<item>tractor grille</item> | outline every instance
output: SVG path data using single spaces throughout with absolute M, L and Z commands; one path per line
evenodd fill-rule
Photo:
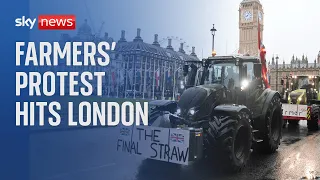
M 300 92 L 294 92 L 296 93 L 291 93 L 290 95 L 292 105 L 293 104 L 297 104 L 297 100 L 302 93 Z
M 291 104 L 297 104 L 297 99 L 291 99 Z

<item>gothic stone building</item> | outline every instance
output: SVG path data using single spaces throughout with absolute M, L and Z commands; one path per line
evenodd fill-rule
M 179 91 L 180 86 L 183 79 L 182 66 L 184 65 L 184 61 L 193 60 L 199 60 L 195 53 L 195 49 L 193 46 L 191 54 L 186 54 L 183 43 L 180 44 L 180 47 L 177 52 L 172 45 L 172 39 L 168 39 L 168 43 L 167 47 L 161 47 L 158 41 L 158 35 L 155 34 L 153 43 L 151 44 L 144 42 L 141 36 L 141 29 L 137 29 L 137 34 L 133 41 L 127 41 L 125 35 L 125 31 L 121 31 L 121 37 L 118 41 L 114 51 L 109 51 L 110 63 L 107 67 L 87 67 L 91 69 L 84 69 L 84 67 L 74 67 L 73 71 L 82 72 L 86 70 L 93 71 L 105 71 L 107 76 L 103 84 L 104 92 L 106 96 L 129 98 L 167 99 L 170 98 L 175 98 Z M 78 28 L 78 32 L 76 36 L 72 37 L 68 34 L 62 34 L 60 42 L 64 43 L 68 41 L 78 41 L 82 42 L 89 41 L 97 42 L 106 41 L 110 43 L 115 42 L 113 38 L 109 37 L 107 32 L 101 37 L 93 33 L 86 20 L 83 25 Z
M 124 93 L 125 97 L 132 96 L 133 98 L 140 97 L 145 98 L 160 99 L 172 97 L 175 97 L 180 87 L 180 83 L 183 79 L 182 72 L 182 67 L 185 61 L 193 60 L 199 60 L 195 53 L 195 49 L 193 46 L 191 55 L 186 54 L 182 42 L 178 51 L 175 51 L 172 45 L 172 39 L 168 39 L 168 43 L 167 47 L 161 47 L 158 41 L 158 35 L 155 34 L 153 43 L 149 44 L 144 42 L 141 36 L 141 30 L 137 28 L 137 34 L 132 42 L 127 42 L 125 38 L 125 33 L 123 30 L 116 49 L 117 53 L 116 59 L 122 63 L 122 67 L 125 71 L 119 73 L 124 75 L 124 78 L 119 81 L 123 83 L 120 88 Z
M 306 76 L 311 77 L 314 79 L 315 87 L 319 87 L 320 67 L 320 50 L 316 58 L 313 63 L 308 62 L 308 57 L 303 55 L 302 58 L 300 58 L 293 56 L 291 60 L 290 64 L 285 64 L 285 62 L 279 63 L 279 59 L 278 57 L 274 58 L 273 56 L 272 61 L 268 63 L 269 79 L 270 84 L 272 89 L 276 90 L 282 93 L 286 90 L 292 90 L 295 85 L 293 79 L 296 76 Z M 283 83 L 281 83 L 281 80 L 283 80 Z

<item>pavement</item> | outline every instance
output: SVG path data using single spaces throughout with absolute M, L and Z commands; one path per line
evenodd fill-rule
M 306 121 L 300 121 L 299 125 L 295 127 L 290 127 L 283 129 L 283 135 L 280 147 L 276 153 L 269 155 L 258 154 L 253 152 L 247 166 L 242 172 L 234 174 L 224 173 L 217 168 L 207 163 L 201 163 L 185 166 L 179 169 L 174 166 L 160 167 L 153 168 L 141 157 L 134 155 L 123 155 L 116 151 L 116 142 L 119 129 L 114 127 L 96 127 L 81 129 L 75 129 L 59 131 L 37 132 L 32 133 L 30 137 L 30 179 L 35 180 L 143 180 L 211 180 L 215 179 L 228 180 L 252 180 L 250 179 L 265 180 L 277 179 L 281 180 L 313 179 L 320 178 L 320 132 L 309 133 L 306 126 Z

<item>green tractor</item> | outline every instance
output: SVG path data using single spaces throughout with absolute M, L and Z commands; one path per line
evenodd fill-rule
M 286 114 L 284 114 L 284 128 L 287 122 L 291 125 L 297 125 L 300 120 L 307 120 L 308 130 L 318 130 L 319 128 L 318 124 L 320 111 L 319 110 L 320 101 L 319 96 L 317 89 L 319 89 L 318 80 L 318 76 L 293 76 L 292 91 L 288 94 L 286 102 L 290 105 L 284 104 L 284 112 L 289 112 Z M 302 110 L 308 112 L 304 115 L 297 115 L 299 112 L 300 114 Z M 297 111 L 294 112 L 289 106 L 293 107 L 297 107 Z M 290 114 L 291 110 L 293 112 Z
M 193 61 L 187 62 L 183 69 L 186 83 L 185 85 L 186 89 L 182 94 L 178 102 L 174 101 L 160 100 L 150 102 L 148 106 L 152 106 L 149 118 L 150 125 L 155 127 L 181 129 L 200 129 L 203 134 L 201 142 L 189 144 L 192 157 L 203 158 L 207 158 L 217 162 L 224 162 L 220 166 L 232 171 L 239 171 L 244 168 L 248 161 L 252 149 L 255 151 L 265 153 L 274 153 L 278 148 L 280 143 L 283 122 L 280 98 L 280 94 L 276 91 L 271 90 L 265 76 L 265 67 L 259 58 L 247 56 L 218 56 L 206 58 L 201 61 Z M 167 119 L 162 117 L 163 113 L 167 115 Z M 200 154 L 195 156 L 195 152 Z

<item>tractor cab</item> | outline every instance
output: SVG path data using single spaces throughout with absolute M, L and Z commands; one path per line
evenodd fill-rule
M 319 85 L 319 80 L 317 76 L 310 76 L 302 75 L 293 77 L 291 85 L 292 89 L 288 96 L 288 104 L 284 103 L 282 104 L 283 114 L 283 119 L 285 120 L 284 127 L 286 124 L 286 122 L 293 125 L 297 125 L 300 120 L 307 120 L 308 130 L 318 130 L 318 121 L 320 116 L 319 111 L 319 107 L 320 102 L 318 96 L 317 88 Z
M 186 88 L 189 88 L 199 86 L 206 88 L 219 85 L 224 88 L 225 99 L 226 103 L 244 104 L 248 104 L 250 102 L 255 102 L 249 99 L 254 97 L 250 97 L 254 94 L 256 94 L 259 88 L 262 92 L 263 87 L 263 83 L 261 77 L 261 64 L 259 59 L 254 57 L 244 56 L 220 56 L 218 57 L 210 57 L 201 61 L 188 61 L 184 68 L 184 72 Z
M 291 104 L 310 104 L 311 100 L 317 100 L 318 98 L 318 94 L 317 89 L 315 86 L 315 81 L 313 77 L 305 76 L 299 76 L 295 78 L 294 79 L 293 90 L 294 89 L 289 95 L 288 98 L 288 103 Z

